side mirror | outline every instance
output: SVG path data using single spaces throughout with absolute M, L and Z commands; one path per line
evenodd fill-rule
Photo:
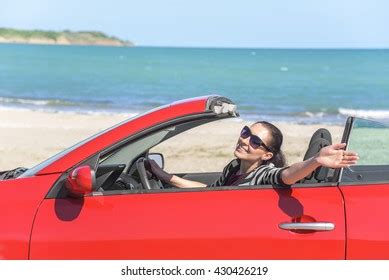
M 164 169 L 164 158 L 162 154 L 160 153 L 152 153 L 148 154 L 148 159 L 154 160 L 158 165 L 161 169 Z
M 96 183 L 95 180 L 95 172 L 88 166 L 80 166 L 75 169 L 71 172 L 67 178 L 66 183 L 66 187 L 70 193 L 71 194 L 78 197 L 86 195 L 91 193 L 94 191 L 94 187 Z

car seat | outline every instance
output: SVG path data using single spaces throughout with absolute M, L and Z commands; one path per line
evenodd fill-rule
M 320 128 L 313 134 L 309 143 L 308 148 L 304 156 L 304 161 L 314 156 L 323 148 L 332 144 L 332 139 L 331 134 L 328 130 L 324 128 Z M 323 167 L 318 167 L 317 169 L 300 181 L 300 183 L 315 183 L 326 182 L 328 177 L 329 172 L 329 168 Z

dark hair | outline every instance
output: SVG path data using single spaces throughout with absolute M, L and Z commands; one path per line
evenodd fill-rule
M 270 131 L 270 132 L 272 136 L 271 143 L 267 143 L 268 146 L 273 154 L 272 158 L 264 162 L 263 164 L 274 164 L 275 167 L 284 167 L 286 164 L 285 156 L 281 150 L 281 148 L 283 141 L 283 135 L 282 133 L 277 127 L 270 123 L 265 121 L 260 121 L 253 123 L 256 124 L 260 124 Z

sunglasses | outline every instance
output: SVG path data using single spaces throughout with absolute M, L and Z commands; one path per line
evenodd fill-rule
M 250 137 L 249 143 L 252 148 L 256 149 L 262 146 L 268 151 L 271 152 L 271 149 L 263 142 L 261 138 L 256 135 L 253 135 L 251 132 L 250 128 L 246 126 L 244 126 L 241 132 L 240 137 L 244 139 L 246 139 Z

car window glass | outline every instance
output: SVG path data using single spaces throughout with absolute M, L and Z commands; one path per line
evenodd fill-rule
M 355 119 L 351 132 L 348 145 L 348 150 L 352 150 L 358 153 L 360 158 L 357 165 L 385 165 L 389 164 L 389 126 L 378 122 L 362 119 Z
M 158 144 L 166 141 L 171 138 L 176 138 L 175 136 L 178 134 L 183 134 L 182 132 L 207 122 L 207 120 L 198 120 L 167 127 L 162 129 L 140 137 L 138 140 L 131 141 L 124 145 L 100 156 L 99 161 L 99 165 L 116 164 L 126 164 L 128 169 L 128 164 L 130 164 L 141 155 L 147 153 L 153 147 Z
M 366 182 L 383 181 L 389 180 L 389 125 L 382 123 L 365 119 L 355 118 L 349 137 L 348 146 L 348 150 L 357 152 L 359 156 L 359 160 L 357 164 L 343 170 L 341 182 L 357 182 L 362 183 Z
M 137 157 L 149 148 L 153 146 L 162 141 L 166 136 L 169 132 L 174 131 L 175 127 L 173 127 L 168 129 L 162 130 L 149 136 L 141 138 L 141 139 L 123 147 L 111 153 L 104 157 L 99 160 L 99 164 L 119 164 L 121 163 L 126 164 L 133 161 Z

